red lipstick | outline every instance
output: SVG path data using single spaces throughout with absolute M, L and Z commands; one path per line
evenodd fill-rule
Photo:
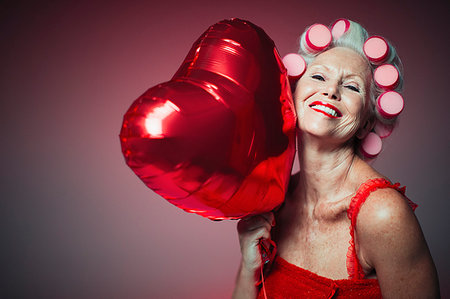
M 312 109 L 325 115 L 331 118 L 337 118 L 342 116 L 342 114 L 339 110 L 339 109 L 332 105 L 331 104 L 320 101 L 314 101 L 313 103 L 308 106 L 312 108 Z

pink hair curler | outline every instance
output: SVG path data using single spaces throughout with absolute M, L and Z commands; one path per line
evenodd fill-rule
M 394 126 L 393 125 L 385 124 L 379 121 L 377 121 L 374 128 L 375 133 L 381 138 L 385 138 L 390 136 L 394 128 Z
M 394 117 L 400 114 L 404 107 L 404 101 L 402 96 L 398 92 L 392 91 L 386 91 L 379 96 L 377 100 L 377 109 L 382 116 L 389 119 Z
M 283 63 L 286 67 L 288 76 L 292 79 L 297 79 L 301 77 L 305 71 L 307 66 L 305 61 L 301 55 L 294 53 L 289 53 L 282 59 Z
M 331 31 L 325 25 L 321 24 L 313 24 L 307 31 L 305 37 L 306 44 L 306 48 L 313 53 L 321 51 L 325 49 L 331 44 L 332 38 Z
M 350 21 L 346 19 L 338 19 L 332 26 L 331 32 L 334 39 L 335 40 L 339 39 L 345 32 L 347 32 L 350 27 Z
M 382 63 L 388 56 L 389 50 L 389 46 L 385 39 L 379 36 L 373 36 L 368 39 L 365 42 L 363 46 L 363 50 L 368 59 L 373 63 Z
M 362 153 L 368 158 L 373 158 L 375 157 L 381 152 L 382 148 L 382 141 L 380 137 L 376 134 L 372 132 L 370 132 L 364 139 L 361 144 L 360 148 Z
M 394 89 L 397 85 L 399 81 L 399 73 L 396 67 L 390 64 L 385 64 L 376 68 L 375 72 L 374 73 L 374 79 L 377 85 L 385 89 Z

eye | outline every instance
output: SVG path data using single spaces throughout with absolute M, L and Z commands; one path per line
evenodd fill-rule
M 345 88 L 347 88 L 351 90 L 356 92 L 360 92 L 360 89 L 358 87 L 351 85 L 346 85 Z
M 325 81 L 324 77 L 318 74 L 314 75 L 312 75 L 311 78 L 321 81 Z

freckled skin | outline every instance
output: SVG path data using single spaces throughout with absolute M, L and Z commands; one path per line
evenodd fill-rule
M 278 246 L 278 254 L 289 262 L 322 276 L 334 279 L 347 279 L 346 256 L 350 239 L 350 221 L 346 214 L 351 199 L 361 184 L 370 179 L 384 177 L 355 154 L 352 144 L 353 138 L 362 137 L 367 133 L 365 124 L 368 118 L 367 93 L 371 82 L 369 66 L 359 54 L 348 48 L 334 48 L 318 55 L 298 82 L 294 98 L 298 119 L 298 154 L 301 171 L 291 178 L 291 187 L 282 206 L 275 214 L 268 213 L 239 221 L 238 228 L 242 255 L 242 259 L 233 298 L 255 298 L 257 294 L 255 284 L 261 263 L 257 246 L 259 238 L 272 238 Z M 439 288 L 436 270 L 419 224 L 414 214 L 403 196 L 393 189 L 380 189 L 371 193 L 359 212 L 355 233 L 356 252 L 367 278 L 377 278 L 384 298 L 439 298 Z M 313 101 L 323 101 L 334 106 L 342 113 L 342 117 L 332 118 L 311 108 Z M 274 217 L 277 225 L 271 226 Z

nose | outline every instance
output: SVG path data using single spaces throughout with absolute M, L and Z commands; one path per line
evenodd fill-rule
M 335 100 L 340 100 L 340 97 L 338 85 L 339 84 L 331 82 L 324 87 L 324 92 L 323 90 L 322 95 L 326 96 L 328 99 Z

